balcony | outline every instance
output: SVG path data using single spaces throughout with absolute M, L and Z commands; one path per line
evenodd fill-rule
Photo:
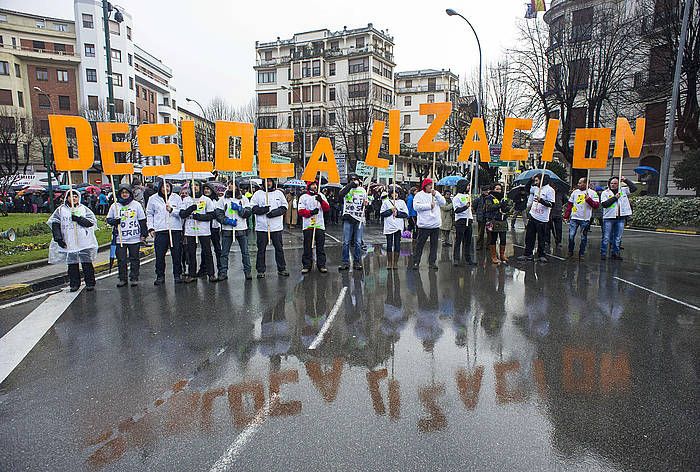
M 292 56 L 283 56 L 278 58 L 264 59 L 260 59 L 256 60 L 256 67 L 270 67 L 274 66 L 281 65 L 288 63 L 292 60 Z
M 451 89 L 444 85 L 437 85 L 433 87 L 426 85 L 421 85 L 423 86 L 405 87 L 396 89 L 396 94 L 407 93 L 430 93 L 446 91 L 452 91 L 457 92 L 458 88 L 456 85 Z
M 10 44 L 0 44 L 0 49 L 5 51 L 27 59 L 59 61 L 63 61 L 76 64 L 80 62 L 80 57 L 73 52 L 55 51 L 40 49 L 36 49 L 29 47 L 22 47 L 18 45 L 14 46 Z
M 158 113 L 162 115 L 171 116 L 177 116 L 177 113 L 169 104 L 159 103 L 157 107 Z

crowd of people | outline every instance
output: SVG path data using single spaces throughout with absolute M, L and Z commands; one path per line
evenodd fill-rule
M 472 238 L 476 237 L 478 251 L 488 245 L 490 262 L 496 265 L 508 263 L 506 252 L 508 231 L 520 215 L 525 224 L 525 251 L 517 260 L 545 262 L 553 244 L 562 245 L 563 220 L 569 222 L 568 255 L 574 259 L 575 237 L 580 233 L 578 259 L 585 254 L 588 233 L 596 210 L 601 209 L 603 236 L 600 250 L 601 258 L 621 259 L 621 240 L 626 218 L 632 213 L 629 196 L 636 188 L 629 179 L 610 178 L 607 189 L 598 194 L 583 177 L 571 193 L 551 187 L 548 175 L 541 173 L 508 196 L 500 182 L 482 188 L 473 200 L 467 179 L 457 181 L 454 196 L 449 189 L 439 192 L 429 177 L 407 192 L 397 185 L 366 189 L 357 175 L 351 174 L 346 185 L 335 192 L 326 187 L 321 189 L 318 181 L 309 182 L 301 193 L 280 190 L 275 179 L 264 179 L 263 188 L 249 185 L 244 187 L 231 182 L 222 190 L 211 182 L 190 182 L 177 187 L 160 179 L 144 187 L 138 181 L 121 185 L 116 193 L 117 201 L 103 206 L 98 198 L 96 211 L 74 189 L 66 192 L 64 201 L 49 218 L 53 238 L 49 253 L 50 263 L 67 263 L 71 290 L 79 289 L 81 263 L 87 289 L 93 290 L 95 282 L 92 264 L 97 251 L 95 213 L 106 213 L 106 223 L 112 226 L 119 278 L 118 287 L 138 285 L 140 273 L 139 248 L 147 238 L 152 239 L 155 251 L 155 285 L 165 284 L 167 252 L 175 284 L 191 283 L 201 277 L 213 282 L 228 280 L 231 246 L 238 244 L 245 280 L 253 279 L 248 238 L 254 234 L 256 245 L 255 270 L 257 278 L 265 278 L 267 271 L 266 247 L 270 244 L 274 247 L 274 260 L 278 276 L 289 276 L 284 250 L 283 233 L 285 227 L 301 226 L 303 237 L 302 273 L 307 274 L 315 267 L 322 275 L 328 272 L 325 245 L 326 224 L 342 224 L 342 259 L 337 269 L 361 271 L 365 246 L 363 237 L 368 221 L 376 218 L 386 238 L 387 270 L 397 270 L 402 237 L 413 239 L 410 268 L 419 270 L 425 245 L 429 243 L 428 268 L 437 271 L 438 245 L 453 246 L 453 264 L 457 267 L 474 265 L 476 256 L 472 251 Z

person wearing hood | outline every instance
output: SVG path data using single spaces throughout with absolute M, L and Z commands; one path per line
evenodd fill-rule
M 158 178 L 154 186 L 155 193 L 149 197 L 146 207 L 146 214 L 148 233 L 154 240 L 156 280 L 153 285 L 161 285 L 165 282 L 166 254 L 169 248 L 173 265 L 172 270 L 175 284 L 183 283 L 181 277 L 182 269 L 182 223 L 179 213 L 182 203 L 180 196 L 174 193 L 171 184 Z
M 234 186 L 231 182 L 223 197 L 218 200 L 215 212 L 217 220 L 221 226 L 221 262 L 219 270 L 218 279 L 222 281 L 228 279 L 229 259 L 230 251 L 234 237 L 238 243 L 241 253 L 245 279 L 252 280 L 248 243 L 248 229 L 247 218 L 252 214 L 250 201 L 241 191 L 240 187 L 236 186 L 234 195 Z
M 446 204 L 445 198 L 438 192 L 434 189 L 433 182 L 430 178 L 425 178 L 421 185 L 421 191 L 414 196 L 413 207 L 417 214 L 416 226 L 417 224 L 418 235 L 413 258 L 413 269 L 418 270 L 424 246 L 429 237 L 430 241 L 429 264 L 430 269 L 437 270 L 437 252 L 439 235 L 441 223 L 441 213 L 440 208 Z
M 76 191 L 70 190 L 66 193 L 64 203 L 57 208 L 46 222 L 52 230 L 52 240 L 49 246 L 48 264 L 67 264 L 68 268 L 69 283 L 71 292 L 77 291 L 81 285 L 80 264 L 82 267 L 87 291 L 93 291 L 96 283 L 93 262 L 97 254 L 98 245 L 95 233 L 97 222 L 95 215 L 90 209 L 80 203 L 80 194 Z
M 618 260 L 623 260 L 622 256 L 620 255 L 622 235 L 627 217 L 632 216 L 632 210 L 628 196 L 636 191 L 636 187 L 627 177 L 622 177 L 622 182 L 627 185 L 621 188 L 618 177 L 614 177 L 608 180 L 608 187 L 602 193 L 600 197 L 601 206 L 603 207 L 603 236 L 601 242 L 601 259 L 605 260 L 607 256 L 608 245 L 611 245 L 611 259 Z
M 354 247 L 353 256 L 353 266 L 354 270 L 363 271 L 362 258 L 362 246 L 363 228 L 365 220 L 365 209 L 369 203 L 369 201 L 366 190 L 362 187 L 359 176 L 351 173 L 348 177 L 348 183 L 339 191 L 339 196 L 343 201 L 343 233 L 342 262 L 338 269 L 342 271 L 348 270 L 350 266 L 350 246 L 352 242 Z
M 212 200 L 201 192 L 202 185 L 195 183 L 191 195 L 184 198 L 179 212 L 180 218 L 184 220 L 184 229 L 186 253 L 189 274 L 183 280 L 187 283 L 194 281 L 198 277 L 197 268 L 197 243 L 201 244 L 201 264 L 203 276 L 208 276 L 209 283 L 218 281 L 214 274 L 214 269 L 211 248 L 211 222 L 215 217 L 215 209 Z
M 307 274 L 311 270 L 313 263 L 313 250 L 312 243 L 314 239 L 314 230 L 315 232 L 315 243 L 317 268 L 322 274 L 327 272 L 326 264 L 325 243 L 325 222 L 324 213 L 329 212 L 330 206 L 326 198 L 323 194 L 318 192 L 318 181 L 307 182 L 307 190 L 305 194 L 301 195 L 298 201 L 298 214 L 303 218 L 302 223 L 303 237 L 302 274 Z
M 535 244 L 535 240 L 537 240 L 537 255 L 539 262 L 548 263 L 545 248 L 549 226 L 550 213 L 554 203 L 555 195 L 555 191 L 549 184 L 549 176 L 545 174 L 543 180 L 541 189 L 539 188 L 540 184 L 540 175 L 533 177 L 530 194 L 531 196 L 531 203 L 528 220 L 525 233 L 525 249 L 524 254 L 518 257 L 518 261 L 532 261 Z
M 505 255 L 506 245 L 506 237 L 508 229 L 508 221 L 507 219 L 512 207 L 512 202 L 504 196 L 502 184 L 496 183 L 484 200 L 484 209 L 486 221 L 486 227 L 489 237 L 489 247 L 492 264 L 499 265 L 501 262 L 506 263 L 508 260 Z M 496 249 L 497 242 L 500 242 L 498 256 Z
M 452 246 L 451 239 L 451 234 L 454 227 L 454 217 L 452 200 L 452 196 L 450 190 L 445 190 L 445 196 L 446 204 L 440 207 L 441 215 L 441 224 L 440 229 L 442 234 L 443 246 L 447 247 Z
M 221 232 L 221 225 L 216 217 L 211 222 L 211 242 L 216 260 L 216 264 L 217 274 L 220 275 L 221 269 L 221 257 L 222 253 Z M 216 210 L 218 204 L 219 196 L 215 186 L 210 182 L 203 183 L 203 192 L 205 196 L 212 200 L 212 201 Z M 198 276 L 203 276 L 203 269 L 201 266 L 198 272 Z
M 588 183 L 586 178 L 580 178 L 577 183 L 577 187 L 570 195 L 564 214 L 564 220 L 568 221 L 569 232 L 568 245 L 568 257 L 573 258 L 576 234 L 579 228 L 581 229 L 581 237 L 579 251 L 579 260 L 583 257 L 587 244 L 587 237 L 592 217 L 593 210 L 599 208 L 600 204 L 598 194 L 592 189 L 588 188 Z
M 265 181 L 267 192 L 262 189 L 257 190 L 251 199 L 252 211 L 255 215 L 255 226 L 257 246 L 256 269 L 258 278 L 264 278 L 266 270 L 266 249 L 270 239 L 275 251 L 275 259 L 277 267 L 278 275 L 286 277 L 289 273 L 286 268 L 286 263 L 283 248 L 283 238 L 284 216 L 288 209 L 288 204 L 284 193 L 276 187 L 276 180 L 268 177 Z
M 400 246 L 402 234 L 405 227 L 405 221 L 409 215 L 408 209 L 406 204 L 403 200 L 399 198 L 397 186 L 389 186 L 390 194 L 382 194 L 383 199 L 380 214 L 384 219 L 384 224 L 383 233 L 386 238 L 387 264 L 387 270 L 398 270 L 398 260 L 400 256 Z
M 127 184 L 121 184 L 117 193 L 117 201 L 110 208 L 106 219 L 107 223 L 117 228 L 117 246 L 116 251 L 119 279 L 117 287 L 123 287 L 127 285 L 127 279 L 133 287 L 138 285 L 140 266 L 140 257 L 139 250 L 141 243 L 147 235 L 147 218 L 142 205 L 135 200 L 131 187 Z M 129 270 L 127 270 L 127 260 L 129 264 Z
M 472 229 L 473 218 L 471 208 L 471 199 L 469 193 L 469 182 L 465 179 L 460 179 L 456 185 L 456 194 L 452 199 L 452 206 L 454 211 L 455 227 L 455 245 L 453 251 L 453 262 L 454 266 L 461 266 L 463 256 L 469 266 L 473 264 L 471 253 Z

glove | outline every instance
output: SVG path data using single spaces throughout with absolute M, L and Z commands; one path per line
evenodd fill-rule
M 197 209 L 197 205 L 193 204 L 194 205 L 190 205 L 187 209 L 188 212 L 193 212 Z
M 319 213 L 319 209 L 317 208 L 314 209 L 310 211 L 312 212 L 310 212 L 312 216 L 317 215 Z
M 108 225 L 115 226 L 115 227 L 120 225 L 121 221 L 121 219 L 119 218 L 107 218 L 106 221 Z
M 319 194 L 317 194 L 315 198 L 317 202 L 322 203 L 323 203 L 323 197 Z
M 67 245 L 63 239 L 59 239 L 55 241 L 59 246 L 60 247 L 64 249 L 67 248 Z
M 239 204 L 235 203 L 231 203 L 231 210 L 239 212 L 243 209 L 242 208 Z
M 194 220 L 199 221 L 207 221 L 206 215 L 205 214 L 193 213 L 192 216 Z
M 228 226 L 237 226 L 237 220 L 232 218 L 228 218 L 228 217 L 224 219 L 224 224 Z
M 358 186 L 358 184 L 357 183 L 353 181 L 352 183 L 351 181 L 351 187 L 353 188 L 357 188 Z

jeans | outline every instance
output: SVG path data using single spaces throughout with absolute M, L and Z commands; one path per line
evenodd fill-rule
M 196 255 L 197 247 L 197 238 L 202 247 L 201 248 L 201 273 L 210 276 L 214 275 L 213 259 L 212 257 L 210 236 L 186 236 L 187 243 L 186 246 L 189 275 L 192 277 L 196 277 L 197 259 Z
M 140 243 L 134 243 L 130 244 L 116 245 L 116 253 L 118 264 L 118 269 L 119 279 L 122 281 L 126 281 L 128 277 L 131 281 L 138 281 L 140 269 L 140 257 L 139 253 Z M 127 269 L 127 268 L 127 257 L 129 262 L 130 276 Z
M 169 247 L 173 266 L 172 270 L 175 279 L 181 278 L 182 264 L 181 258 L 182 256 L 182 247 L 181 245 L 182 231 L 177 231 L 171 231 L 172 237 L 172 249 L 170 246 L 169 231 L 159 231 L 155 233 L 154 243 L 155 257 L 155 270 L 157 278 L 164 278 L 166 266 L 165 257 Z
M 388 253 L 394 252 L 399 254 L 400 250 L 401 236 L 402 231 L 397 231 L 390 234 L 385 234 L 386 240 L 386 249 Z
M 453 262 L 458 263 L 460 262 L 462 256 L 468 262 L 472 262 L 471 253 L 472 229 L 471 224 L 468 224 L 469 220 L 467 219 L 459 219 L 455 221 L 455 232 L 456 230 L 455 245 L 453 251 Z
M 617 218 L 611 218 L 603 219 L 603 235 L 601 243 L 601 256 L 606 256 L 607 254 L 608 245 L 612 244 L 612 250 L 611 248 L 612 255 L 619 256 L 620 252 L 620 248 L 625 222 L 625 217 L 619 217 Z
M 257 243 L 256 272 L 261 273 L 265 273 L 266 269 L 266 260 L 265 253 L 268 243 L 268 235 L 267 231 L 256 231 Z M 286 263 L 283 250 L 283 244 L 282 231 L 270 232 L 270 238 L 275 251 L 275 258 L 278 271 L 279 272 L 286 270 Z
M 230 251 L 233 241 L 233 230 L 223 230 L 221 233 L 222 250 L 220 259 L 221 265 L 219 269 L 219 276 L 227 276 L 229 265 L 229 257 Z M 235 237 L 241 251 L 243 268 L 245 274 L 249 274 L 251 271 L 248 243 L 248 234 L 246 230 L 236 231 Z
M 437 252 L 440 228 L 418 228 L 418 234 L 414 257 L 414 265 L 418 266 L 422 257 L 423 248 L 429 237 L 430 239 L 430 248 L 428 261 L 430 266 L 435 265 L 437 258 Z
M 75 288 L 79 287 L 81 283 L 79 264 L 75 263 L 76 264 L 68 264 L 68 272 L 70 287 Z M 90 287 L 94 287 L 96 283 L 95 279 L 95 275 L 94 268 L 92 263 L 82 263 L 83 273 L 85 281 L 86 286 Z
M 353 241 L 354 247 L 353 259 L 355 264 L 360 264 L 362 257 L 362 244 L 363 228 L 359 222 L 343 221 L 343 235 L 342 258 L 343 264 L 349 264 L 350 258 L 349 252 L 351 241 Z
M 532 256 L 533 254 L 535 243 L 535 238 L 537 241 L 537 257 L 545 257 L 545 245 L 548 229 L 548 222 L 542 222 L 534 218 L 529 218 L 526 228 L 525 239 L 525 250 L 524 254 L 527 256 Z
M 326 268 L 325 239 L 325 230 L 316 228 L 315 238 L 314 242 L 314 232 L 313 228 L 309 228 L 303 231 L 303 245 L 302 266 L 306 269 L 311 269 L 313 265 L 313 250 L 312 243 L 315 243 L 317 268 Z
M 590 224 L 590 220 L 578 220 L 572 218 L 569 222 L 569 235 L 568 250 L 569 254 L 573 254 L 575 246 L 575 237 L 577 232 L 580 227 L 581 230 L 581 238 L 580 242 L 579 255 L 584 255 L 587 244 L 587 239 L 588 231 Z

